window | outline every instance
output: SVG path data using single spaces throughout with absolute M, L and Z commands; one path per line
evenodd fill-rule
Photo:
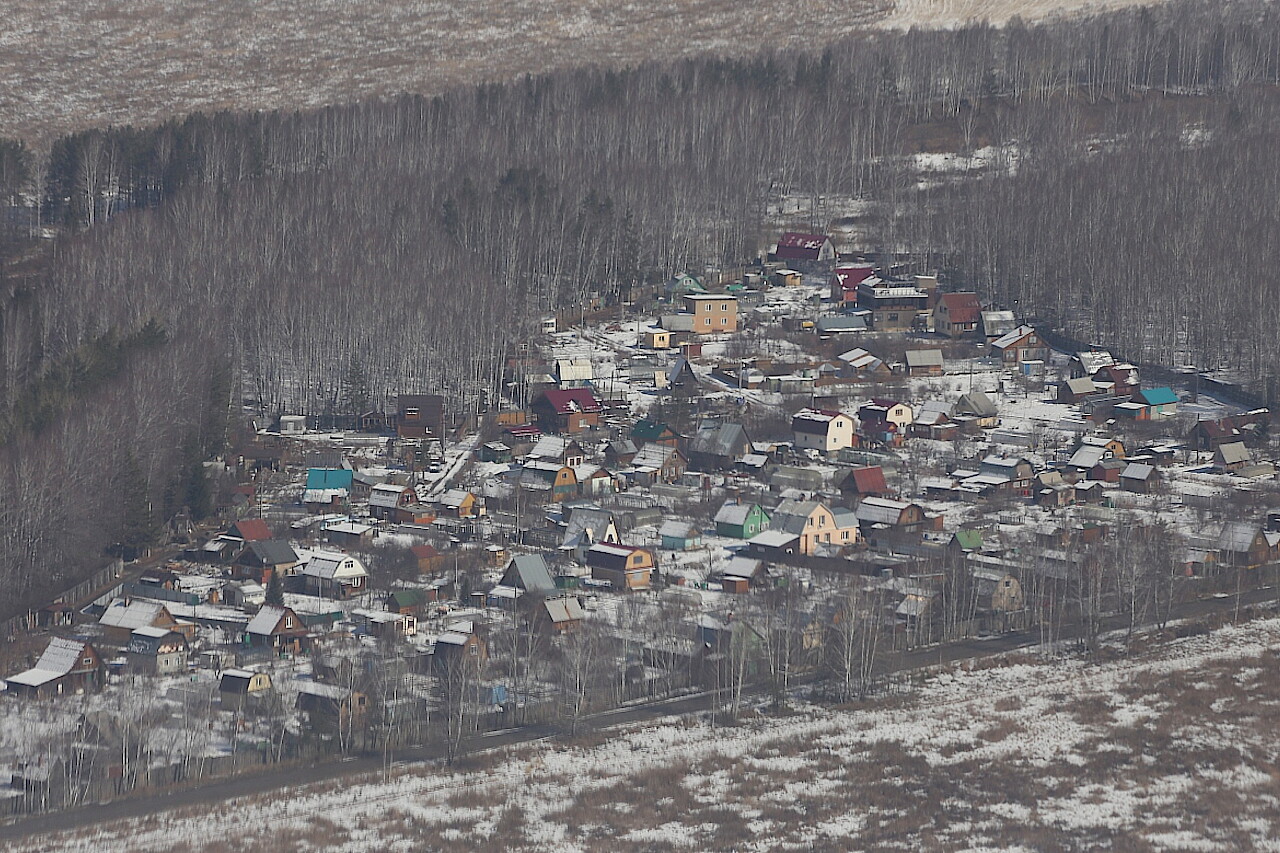
M 721 311 L 727 312 L 729 309 L 729 307 L 727 303 L 721 305 Z
M 286 630 L 287 629 L 291 629 L 294 627 L 293 622 L 293 618 L 287 615 L 284 620 Z
M 890 313 L 888 316 L 888 320 L 891 322 L 895 322 L 898 321 L 898 313 Z
M 87 666 L 92 665 L 93 661 L 91 657 L 85 657 L 82 661 L 82 665 Z
M 845 530 L 841 532 L 841 536 L 842 540 L 849 540 L 849 530 Z
M 727 318 L 725 317 L 721 317 L 720 319 L 720 323 L 723 327 L 723 325 L 727 325 Z
M 707 317 L 704 322 L 705 322 L 705 325 L 711 325 L 712 321 L 710 317 Z

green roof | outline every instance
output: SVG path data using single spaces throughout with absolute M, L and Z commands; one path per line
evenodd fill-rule
M 983 536 L 980 530 L 960 530 L 955 533 L 955 539 L 961 548 L 967 550 L 977 550 L 981 548 L 983 544 Z
M 666 424 L 645 419 L 642 419 L 635 424 L 631 432 L 631 437 L 649 441 L 655 440 L 661 438 L 667 433 L 672 432 Z

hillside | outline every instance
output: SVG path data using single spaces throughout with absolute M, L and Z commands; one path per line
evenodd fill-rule
M 909 697 L 845 711 L 814 707 L 723 731 L 684 719 L 618 733 L 598 745 L 568 747 L 554 743 L 481 757 L 464 773 L 409 769 L 387 780 L 323 787 L 103 828 L 88 835 L 44 838 L 21 850 L 362 850 L 366 849 L 509 850 L 516 849 L 609 850 L 1016 850 L 1041 849 L 1206 850 L 1275 849 L 1280 685 L 1271 677 L 1280 656 L 1280 620 L 1273 619 L 1157 645 L 1134 659 L 1109 662 L 1008 660 L 990 668 L 939 674 Z M 245 829 L 245 837 L 201 842 L 203 828 L 213 822 Z
M 39 139 L 90 126 L 149 123 L 197 110 L 306 108 L 404 92 L 437 93 L 451 86 L 587 64 L 617 65 L 714 53 L 738 55 L 762 48 L 816 48 L 873 24 L 947 26 L 985 17 L 1001 23 L 1015 13 L 1030 21 L 1064 11 L 1131 5 L 1129 0 L 1089 3 L 1078 0 L 1038 0 L 1030 4 L 996 0 L 900 0 L 836 0 L 794 3 L 783 0 L 756 0 L 748 6 L 717 0 L 667 0 L 657 3 L 611 3 L 594 0 L 447 3 L 374 0 L 363 2 L 276 0 L 248 4 L 195 0 L 122 4 L 105 0 L 57 0 L 40 4 L 0 0 L 0 136 Z

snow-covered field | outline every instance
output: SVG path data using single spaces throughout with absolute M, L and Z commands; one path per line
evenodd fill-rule
M 1280 620 L 1272 619 L 1156 645 L 1135 659 L 1108 662 L 1005 660 L 1000 665 L 938 674 L 909 696 L 853 709 L 803 707 L 791 716 L 761 719 L 729 730 L 683 719 L 617 732 L 598 744 L 571 746 L 549 742 L 485 757 L 465 772 L 413 768 L 386 780 L 332 784 L 97 829 L 69 837 L 45 837 L 17 850 L 119 851 L 285 849 L 332 850 L 825 850 L 1280 850 L 1280 686 L 1273 677 L 1280 655 Z
M 0 124 L 5 136 L 38 137 L 96 125 L 152 122 L 197 110 L 301 108 L 407 92 L 431 94 L 458 85 L 592 63 L 612 65 L 714 53 L 738 54 L 758 48 L 815 47 L 870 26 L 952 26 L 983 17 L 1002 23 L 1015 13 L 1026 19 L 1132 4 L 1133 0 L 855 0 L 758 0 L 746 5 L 722 0 L 660 0 L 636 4 L 593 0 L 515 0 L 511 2 L 348 2 L 344 0 L 268 0 L 237 4 L 222 0 L 142 0 L 125 4 L 106 0 L 0 0 Z

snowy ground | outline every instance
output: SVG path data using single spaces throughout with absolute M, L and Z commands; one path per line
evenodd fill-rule
M 388 780 L 330 785 L 103 828 L 71 837 L 46 837 L 15 850 L 151 851 L 232 849 L 220 841 L 203 841 L 210 826 L 237 827 L 237 848 L 271 849 L 292 843 L 313 850 L 673 850 L 1279 850 L 1280 685 L 1271 676 L 1280 658 L 1280 620 L 1273 619 L 1155 646 L 1135 659 L 1104 663 L 1017 660 L 935 676 L 908 699 L 886 700 L 856 710 L 804 707 L 793 715 L 720 730 L 686 720 L 621 731 L 598 745 L 541 744 L 493 755 L 465 773 L 410 769 Z

